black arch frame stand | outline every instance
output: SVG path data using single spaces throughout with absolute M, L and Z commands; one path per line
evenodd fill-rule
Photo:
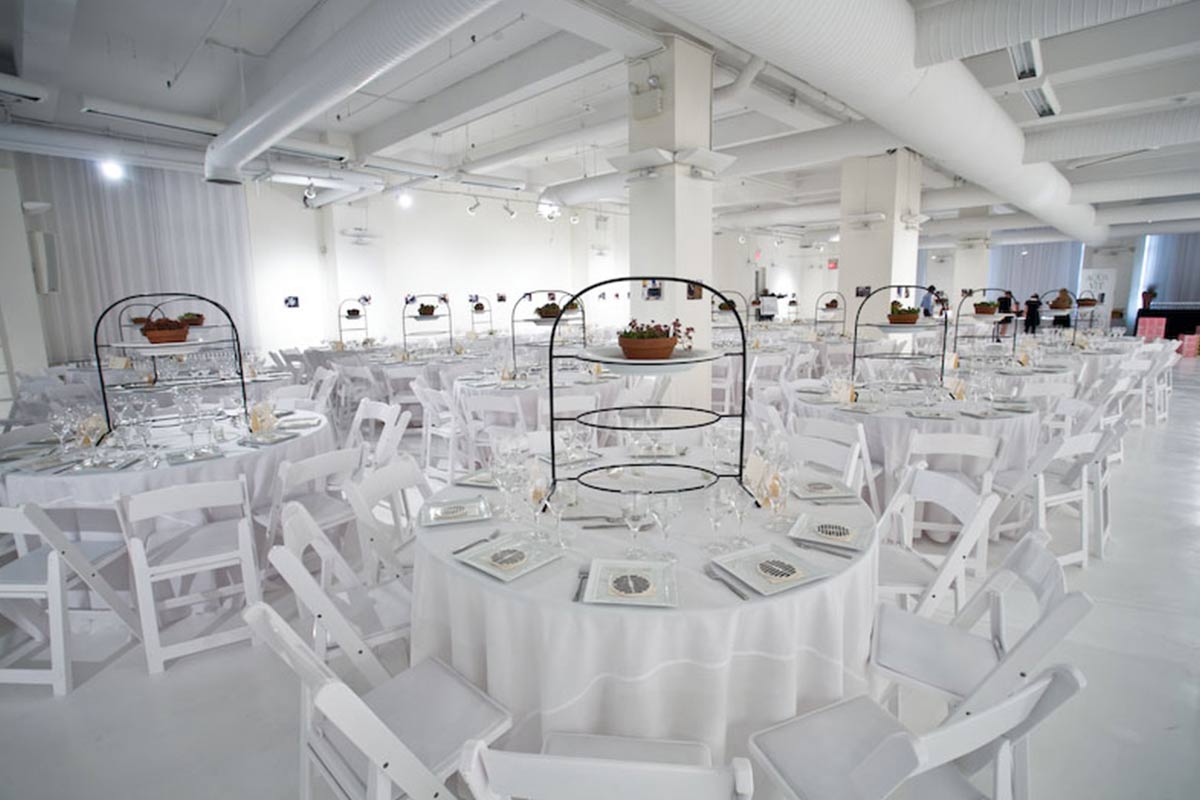
M 551 484 L 548 497 L 552 496 L 560 480 L 574 481 L 579 485 L 602 491 L 619 493 L 621 490 L 589 483 L 586 478 L 593 473 L 625 468 L 665 467 L 690 469 L 706 477 L 702 485 L 657 489 L 651 487 L 639 488 L 639 494 L 672 494 L 705 489 L 715 484 L 722 478 L 734 478 L 745 491 L 750 493 L 744 484 L 745 418 L 747 367 L 746 329 L 735 305 L 733 313 L 738 326 L 741 343 L 740 352 L 714 353 L 708 363 L 719 358 L 741 357 L 741 400 L 738 413 L 720 414 L 709 409 L 667 405 L 600 408 L 569 417 L 560 417 L 556 414 L 554 369 L 557 361 L 568 359 L 589 361 L 587 352 L 573 353 L 555 353 L 556 330 L 562 317 L 555 320 L 551 333 L 548 368 Z M 557 463 L 555 428 L 557 423 L 569 422 L 603 430 L 685 430 L 710 426 L 728 418 L 739 419 L 739 438 L 736 472 L 720 472 L 716 463 L 713 469 L 691 464 L 669 463 L 643 459 L 623 463 L 609 464 L 584 470 L 573 476 L 560 475 Z M 620 411 L 639 409 L 649 411 L 684 411 L 697 413 L 708 419 L 692 424 L 673 424 L 656 427 L 624 425 L 619 422 Z M 612 278 L 592 284 L 571 296 L 572 302 L 595 290 L 616 283 L 655 282 L 698 286 L 729 303 L 728 295 L 699 281 L 685 278 L 660 276 L 629 276 Z M 606 413 L 613 413 L 618 419 L 613 423 L 603 422 Z
M 1071 344 L 1075 346 L 1078 329 L 1078 298 L 1076 294 L 1065 287 L 1050 290 L 1044 294 L 1039 294 L 1039 298 L 1048 297 L 1061 291 L 1066 291 L 1072 300 L 1072 306 L 1068 311 L 1068 315 L 1071 319 L 1071 327 L 1072 333 L 1071 340 Z M 1047 310 L 1058 311 L 1062 309 L 1050 309 L 1049 302 L 1044 300 L 1043 304 Z M 1061 316 L 1056 313 L 1049 316 Z
M 518 322 L 526 322 L 532 324 L 537 324 L 543 320 L 533 318 L 518 320 L 516 315 L 519 307 L 526 300 L 532 301 L 535 294 L 545 296 L 547 302 L 558 302 L 558 298 L 571 296 L 571 292 L 559 289 L 535 289 L 523 293 L 514 301 L 510 317 L 510 340 L 513 371 L 517 371 L 517 352 L 518 348 L 516 326 Z M 566 314 L 566 308 L 572 301 L 578 305 L 579 321 L 581 332 L 581 343 L 584 348 L 587 344 L 586 321 L 586 313 L 584 304 L 573 295 L 570 300 L 564 300 L 560 305 L 560 313 L 554 320 L 551 332 L 551 344 L 557 331 L 558 323 Z M 554 299 L 550 299 L 550 295 L 554 295 Z
M 449 350 L 453 352 L 454 344 L 452 311 L 447 294 L 422 293 L 409 296 L 411 299 L 406 300 L 402 312 L 402 348 L 406 353 L 408 349 L 407 336 L 407 319 L 435 319 L 439 316 L 436 309 L 437 305 L 444 305 L 446 309 L 446 316 L 448 320 L 446 332 L 449 338 Z M 421 306 L 420 300 L 430 298 L 434 299 L 435 313 L 429 317 L 423 317 L 418 314 L 409 314 L 407 310 L 409 306 Z M 440 330 L 428 332 L 433 335 L 438 335 L 444 332 Z
M 248 401 L 243 366 L 241 340 L 238 329 L 226 307 L 217 301 L 199 294 L 183 292 L 157 292 L 130 295 L 113 302 L 103 310 L 97 319 L 93 332 L 93 344 L 107 431 L 105 435 L 113 429 L 112 419 L 108 403 L 108 388 L 105 376 L 105 360 L 101 354 L 101 350 L 123 349 L 117 344 L 101 341 L 101 327 L 113 310 L 117 309 L 117 324 L 118 336 L 123 336 L 126 329 L 136 329 L 141 327 L 123 320 L 126 315 L 131 317 L 134 309 L 149 309 L 144 316 L 150 317 L 165 305 L 178 302 L 203 302 L 218 310 L 227 324 L 196 326 L 206 328 L 216 328 L 229 327 L 229 338 L 195 343 L 198 351 L 222 349 L 219 345 L 232 345 L 235 368 L 242 399 L 243 421 L 248 420 Z M 153 370 L 153 381 L 158 383 L 158 370 L 157 359 L 161 357 L 174 357 L 185 354 L 171 351 L 170 344 L 165 352 L 156 354 L 152 351 L 155 345 L 148 344 L 138 349 L 150 358 Z M 154 302 L 135 302 L 157 298 Z
M 487 326 L 487 331 L 494 331 L 494 328 L 491 302 L 484 295 L 478 295 L 478 299 L 471 303 L 471 308 L 469 313 L 469 317 L 471 324 L 471 332 L 477 334 L 477 319 L 485 314 L 488 321 Z M 480 304 L 484 305 L 484 310 L 476 310 L 475 305 Z
M 845 336 L 846 323 L 847 317 L 847 300 L 845 296 L 842 292 L 835 290 L 828 290 L 818 295 L 814 305 L 814 331 L 818 331 L 821 324 L 830 324 L 841 323 L 841 336 Z M 820 319 L 820 312 L 828 309 L 823 308 L 822 303 L 825 299 L 831 296 L 839 300 L 840 318 L 835 318 L 823 320 Z
M 369 337 L 367 317 L 368 310 L 365 304 L 358 298 L 346 298 L 339 303 L 338 310 L 338 338 L 339 342 L 345 343 L 344 333 L 362 332 L 364 341 Z M 345 326 L 347 320 L 357 321 L 361 322 L 361 327 Z M 358 309 L 359 317 L 348 316 L 350 309 Z
M 860 325 L 862 325 L 861 314 L 868 302 L 877 294 L 894 290 L 907 288 L 926 292 L 926 287 L 913 284 L 891 284 L 876 288 L 867 295 L 858 306 L 855 317 L 850 380 L 855 382 L 858 358 L 900 360 L 928 360 L 933 354 L 924 355 L 895 353 L 883 354 L 866 354 L 859 356 L 858 349 Z M 939 384 L 944 386 L 945 370 L 945 358 L 948 335 L 948 316 L 943 315 L 941 325 L 942 330 L 941 349 L 939 361 Z M 896 330 L 919 328 L 919 322 L 911 325 L 892 325 Z M 869 326 L 883 328 L 881 323 L 864 323 Z
M 974 297 L 975 293 L 979 293 L 986 299 L 986 292 L 995 292 L 1002 293 L 1012 291 L 1008 289 L 995 287 L 968 289 L 961 298 L 955 312 L 955 326 L 953 344 L 953 352 L 958 355 L 959 327 L 963 303 Z M 1011 313 L 1013 326 L 1012 347 L 1014 358 L 1016 355 L 1019 324 L 1017 314 L 1015 310 Z M 993 329 L 997 331 L 994 341 L 1000 341 L 998 328 L 1002 320 L 997 319 L 992 323 Z M 996 311 L 999 317 L 1000 312 Z

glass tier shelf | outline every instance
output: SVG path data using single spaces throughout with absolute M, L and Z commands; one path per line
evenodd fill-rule
M 707 409 L 685 406 L 652 405 L 648 406 L 626 406 L 594 409 L 569 417 L 554 417 L 557 422 L 575 422 L 590 428 L 625 431 L 656 431 L 693 429 L 710 426 L 731 415 L 724 415 Z
M 723 477 L 737 478 L 736 474 L 719 473 L 700 465 L 650 462 L 646 463 L 621 463 L 596 467 L 580 472 L 574 479 L 579 485 L 599 491 L 621 494 L 636 494 L 651 495 L 701 491 L 714 485 Z
M 706 350 L 684 350 L 677 348 L 668 359 L 627 359 L 619 346 L 589 348 L 573 356 L 579 360 L 602 364 L 615 374 L 626 375 L 663 375 L 685 372 L 700 364 L 714 361 L 725 356 L 722 352 Z

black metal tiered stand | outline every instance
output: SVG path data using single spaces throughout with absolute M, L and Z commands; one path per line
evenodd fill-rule
M 975 334 L 962 334 L 961 339 L 987 339 L 997 342 L 1003 340 L 998 329 L 1005 317 L 1009 317 L 1012 324 L 1012 347 L 1014 358 L 1017 352 L 1018 324 L 1015 310 L 1007 315 L 997 310 L 995 315 L 996 319 L 992 321 L 992 333 L 987 335 Z M 986 299 L 986 293 L 990 292 L 1003 293 L 1011 290 L 993 287 L 967 289 L 957 305 L 955 316 L 954 336 L 952 351 L 959 355 L 958 344 L 960 337 L 959 327 L 962 314 L 962 306 L 967 300 L 975 297 L 976 293 L 981 297 Z M 976 319 L 981 315 L 975 314 Z
M 486 318 L 487 323 L 485 331 L 490 332 L 494 331 L 492 311 L 491 303 L 484 296 L 479 296 L 476 300 L 471 302 L 470 320 L 472 333 L 478 334 L 478 324 L 482 319 Z M 476 305 L 482 305 L 483 309 L 477 309 Z
M 412 319 L 424 321 L 433 321 L 444 317 L 448 320 L 446 329 L 426 330 L 421 333 L 425 335 L 439 335 L 445 332 L 449 338 L 449 350 L 454 350 L 452 314 L 447 294 L 439 294 L 427 293 L 423 294 L 410 295 L 406 298 L 405 305 L 402 315 L 402 347 L 406 352 L 408 348 L 408 342 L 407 320 Z M 410 314 L 408 310 L 410 306 L 420 307 L 422 299 L 434 299 L 434 314 L 430 315 Z M 445 306 L 445 314 L 441 314 L 438 310 L 439 306 Z
M 948 339 L 948 317 L 943 314 L 940 326 L 942 330 L 941 347 L 941 354 L 921 354 L 915 352 L 915 341 L 913 353 L 889 353 L 859 354 L 859 332 L 862 325 L 878 328 L 883 331 L 913 332 L 936 327 L 929 324 L 921 325 L 919 321 L 912 324 L 884 323 L 864 323 L 861 319 L 862 311 L 871 299 L 877 294 L 901 289 L 926 290 L 924 286 L 901 284 L 895 284 L 879 287 L 863 298 L 856 312 L 852 348 L 851 374 L 850 378 L 853 383 L 856 379 L 858 359 L 905 361 L 925 361 L 935 358 L 939 359 L 939 384 L 944 385 L 945 371 L 945 356 Z
M 556 413 L 555 369 L 559 361 L 569 359 L 602 364 L 622 363 L 584 349 L 576 353 L 555 353 L 555 338 L 559 320 L 555 320 L 551 333 L 548 368 L 551 484 L 549 495 L 553 494 L 560 480 L 571 481 L 588 488 L 613 493 L 668 494 L 702 490 L 714 485 L 722 478 L 733 478 L 748 492 L 744 484 L 745 416 L 747 361 L 746 329 L 735 306 L 733 313 L 741 340 L 741 351 L 720 353 L 716 349 L 698 356 L 693 361 L 681 360 L 681 364 L 697 365 L 725 358 L 741 358 L 741 401 L 738 405 L 738 413 L 721 414 L 711 409 L 677 405 L 621 406 L 595 409 L 573 416 L 560 417 Z M 715 462 L 712 469 L 700 465 L 642 459 L 610 463 L 583 470 L 574 475 L 561 475 L 556 456 L 556 425 L 572 423 L 602 430 L 666 431 L 695 429 L 709 426 L 730 418 L 739 419 L 739 443 L 735 471 L 722 471 Z M 652 472 L 656 468 L 690 470 L 704 477 L 694 485 L 656 488 L 648 481 L 631 491 L 598 484 L 589 480 L 590 476 L 616 469 L 636 469 Z M 631 276 L 614 278 L 592 284 L 571 297 L 575 301 L 593 291 L 615 283 L 629 283 L 655 281 L 661 284 L 688 284 L 706 289 L 721 300 L 729 302 L 726 294 L 696 280 L 673 277 L 647 276 Z M 657 413 L 692 413 L 698 420 L 639 425 L 621 422 L 621 414 L 630 410 Z M 628 363 L 644 375 L 655 375 L 655 364 L 640 365 L 635 359 Z M 658 364 L 664 369 L 659 374 L 675 371 L 670 365 Z
M 819 331 L 822 324 L 833 325 L 841 322 L 841 336 L 845 337 L 845 331 L 847 315 L 846 309 L 847 301 L 845 295 L 839 291 L 830 290 L 822 293 L 816 298 L 814 314 L 814 331 Z M 820 312 L 834 310 L 823 307 L 823 303 L 828 296 L 838 300 L 838 309 L 840 309 L 840 315 L 828 316 L 822 320 Z
M 714 323 L 718 322 L 722 323 L 719 327 L 726 328 L 734 327 L 724 324 L 726 318 L 721 315 L 738 314 L 737 305 L 732 298 L 737 298 L 741 300 L 744 313 L 744 327 L 747 331 L 751 326 L 753 320 L 749 298 L 739 291 L 732 289 L 725 289 L 721 290 L 713 290 L 711 302 L 711 315 Z M 720 305 L 724 303 L 729 304 L 731 308 L 727 310 L 720 309 Z M 738 324 L 742 326 L 743 318 L 738 317 Z
M 118 350 L 131 357 L 149 357 L 151 364 L 153 385 L 165 389 L 178 385 L 201 386 L 193 380 L 184 381 L 159 379 L 158 358 L 170 358 L 225 349 L 232 350 L 235 376 L 218 376 L 215 380 L 222 381 L 236 377 L 240 389 L 244 421 L 248 419 L 248 401 L 245 383 L 240 335 L 230 313 L 221 303 L 199 294 L 180 292 L 158 292 L 130 295 L 112 303 L 101 312 L 94 326 L 93 343 L 107 432 L 113 429 L 112 417 L 109 406 L 109 390 L 116 387 L 106 379 L 108 357 Z M 224 322 L 210 322 L 210 313 L 205 313 L 205 324 L 189 327 L 188 335 L 214 330 L 219 338 L 160 344 L 140 341 L 142 324 L 131 321 L 136 317 L 152 318 L 155 313 L 165 315 L 164 307 L 180 312 L 217 311 Z M 102 329 L 115 310 L 116 341 L 102 341 Z M 188 304 L 188 308 L 177 308 L 182 304 Z M 208 307 L 195 308 L 202 303 Z
M 338 309 L 338 341 L 345 343 L 345 334 L 361 332 L 364 340 L 369 338 L 367 320 L 367 308 L 362 298 L 347 298 L 340 302 Z M 347 325 L 346 322 L 361 323 L 360 325 Z M 358 314 L 352 314 L 355 310 Z
M 586 347 L 587 343 L 586 324 L 586 315 L 584 304 L 577 299 L 578 295 L 572 296 L 572 292 L 556 289 L 540 289 L 528 291 L 519 296 L 513 304 L 510 322 L 510 341 L 512 352 L 512 370 L 517 371 L 517 323 L 524 323 L 544 326 L 552 324 L 551 337 L 551 345 L 556 337 L 559 321 L 565 321 L 572 324 L 577 313 L 581 335 L 581 346 Z M 530 301 L 537 295 L 544 297 L 546 301 L 558 304 L 560 298 L 572 297 L 560 303 L 560 313 L 557 317 L 543 318 L 536 315 L 526 318 L 518 318 L 517 313 L 523 302 Z M 569 311 L 565 310 L 573 301 L 577 306 L 577 311 Z
M 1075 293 L 1064 287 L 1058 289 L 1053 289 L 1043 294 L 1039 294 L 1039 299 L 1056 295 L 1061 291 L 1065 291 L 1070 297 L 1072 301 L 1072 306 L 1068 309 L 1054 309 L 1050 308 L 1049 301 L 1043 301 L 1048 317 L 1057 318 L 1065 316 L 1070 317 L 1070 326 L 1072 331 L 1071 340 L 1073 346 L 1076 342 L 1078 327 L 1078 298 Z

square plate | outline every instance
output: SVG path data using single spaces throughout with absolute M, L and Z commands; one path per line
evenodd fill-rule
M 813 544 L 833 550 L 842 550 L 860 553 L 871 541 L 871 533 L 860 526 L 848 525 L 835 520 L 814 519 L 803 513 L 798 519 L 788 534 L 789 539 Z
M 273 430 L 271 431 L 263 431 L 240 438 L 237 443 L 242 446 L 255 448 L 274 445 L 299 437 L 298 433 L 294 432 L 278 431 Z
M 837 406 L 838 410 L 847 412 L 867 415 L 878 413 L 884 410 L 882 406 L 866 403 L 843 403 Z
M 950 420 L 955 419 L 959 416 L 956 412 L 936 409 L 909 409 L 904 413 L 911 418 L 917 419 L 936 420 Z
M 215 453 L 211 452 L 198 454 L 191 458 L 187 457 L 185 452 L 179 451 L 168 453 L 165 459 L 168 465 L 177 466 L 215 459 L 223 457 L 222 453 Z
M 60 454 L 52 454 L 45 457 L 23 464 L 21 470 L 27 472 L 44 473 L 53 472 L 80 463 L 83 459 L 78 456 L 64 456 Z
M 492 515 L 491 506 L 480 494 L 475 497 L 437 503 L 430 503 L 423 506 L 420 513 L 420 524 L 426 526 L 436 526 L 480 521 L 490 519 Z
M 808 479 L 799 481 L 792 486 L 792 494 L 801 500 L 807 500 L 833 498 L 856 498 L 857 496 L 850 487 L 836 480 Z
M 589 575 L 582 599 L 586 603 L 654 607 L 674 607 L 679 603 L 675 577 L 674 565 L 670 563 L 606 559 L 593 559 L 589 569 Z
M 51 454 L 53 446 L 39 445 L 18 445 L 6 449 L 0 452 L 0 463 L 5 462 L 15 461 L 35 456 L 42 456 Z
M 457 560 L 506 583 L 514 580 L 560 558 L 563 554 L 561 550 L 556 548 L 536 547 L 530 542 L 520 540 L 515 535 L 508 535 L 495 540 L 487 541 L 455 556 Z
M 563 457 L 560 453 L 556 461 L 556 466 L 570 466 L 588 463 L 600 458 L 600 454 L 587 449 L 584 453 L 568 459 Z M 538 453 L 537 459 L 545 463 L 550 463 L 550 457 L 549 453 Z
M 493 489 L 498 488 L 490 469 L 482 469 L 475 472 L 455 480 L 455 484 L 468 487 Z
M 1034 406 L 1025 404 L 1001 403 L 996 403 L 992 406 L 995 410 L 1009 413 L 1026 414 L 1033 413 L 1037 410 Z
M 976 410 L 963 410 L 959 413 L 963 416 L 981 420 L 994 419 L 1003 419 L 1008 418 L 1012 415 L 1008 412 L 994 408 L 984 408 Z
M 277 423 L 277 430 L 287 431 L 298 430 L 302 430 L 319 427 L 322 423 L 321 418 L 311 417 L 299 417 L 294 419 L 283 420 Z
M 802 558 L 774 543 L 769 543 L 716 557 L 711 562 L 762 596 L 770 596 L 827 577 L 830 573 L 811 564 Z
M 675 442 L 660 442 L 650 445 L 627 448 L 628 456 L 635 459 L 656 458 L 674 458 L 686 455 L 688 447 L 680 448 Z

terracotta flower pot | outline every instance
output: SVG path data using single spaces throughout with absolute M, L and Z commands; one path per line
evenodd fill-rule
M 183 342 L 187 340 L 189 332 L 189 326 L 185 326 L 175 329 L 164 329 L 156 330 L 143 328 L 142 333 L 152 344 L 175 343 Z
M 974 311 L 976 315 L 994 315 L 997 311 L 997 306 L 988 304 L 974 304 Z
M 890 314 L 890 312 L 887 316 L 889 324 L 916 324 L 920 316 L 920 313 Z
M 647 338 L 636 338 L 618 337 L 618 342 L 625 357 L 631 360 L 667 359 L 671 356 L 677 344 L 677 338 L 673 337 Z
M 835 309 L 839 308 L 839 301 L 835 299 L 827 302 L 824 307 L 827 309 Z
M 1081 308 L 1089 308 L 1097 306 L 1099 302 L 1096 298 L 1079 298 L 1076 304 Z

